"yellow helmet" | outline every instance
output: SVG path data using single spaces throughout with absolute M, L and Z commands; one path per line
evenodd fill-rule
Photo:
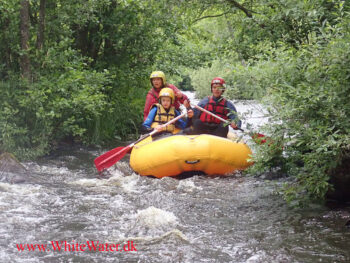
M 152 81 L 152 78 L 156 78 L 157 77 L 162 79 L 163 83 L 164 86 L 166 83 L 166 79 L 165 74 L 161 71 L 153 71 L 150 76 L 150 80 Z
M 170 97 L 171 99 L 171 103 L 174 103 L 175 98 L 174 91 L 170 88 L 164 88 L 160 91 L 159 95 L 159 99 L 160 101 L 161 97 Z

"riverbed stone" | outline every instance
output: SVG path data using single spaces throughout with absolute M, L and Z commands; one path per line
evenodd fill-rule
M 12 154 L 6 152 L 0 155 L 0 172 L 5 172 L 18 173 L 22 173 L 20 174 L 26 173 L 26 169 Z
M 11 154 L 5 152 L 0 155 L 0 180 L 1 182 L 12 183 L 21 183 L 26 182 L 27 172 L 26 168 Z

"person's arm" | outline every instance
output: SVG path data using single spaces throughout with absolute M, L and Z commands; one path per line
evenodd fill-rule
M 147 118 L 147 117 L 149 114 L 151 106 L 155 103 L 157 103 L 157 102 L 151 94 L 147 94 L 145 103 L 144 112 L 144 122 Z
M 208 105 L 209 99 L 210 98 L 206 97 L 200 101 L 197 105 L 203 108 L 204 108 L 207 103 Z M 201 111 L 198 109 L 194 107 L 194 118 L 199 118 L 200 115 L 202 111 Z
M 186 128 L 187 122 L 180 118 L 181 119 L 177 120 L 175 126 L 183 130 L 184 129 Z M 180 112 L 176 110 L 175 111 L 175 117 L 179 116 L 180 114 Z
M 174 85 L 172 84 L 168 84 L 168 87 L 172 89 L 174 91 L 176 99 L 177 100 L 187 108 L 191 107 L 190 106 L 190 102 L 189 98 Z
M 184 106 L 187 108 L 190 107 L 190 101 L 188 97 L 184 93 L 180 91 L 180 92 L 182 95 L 181 97 L 180 94 L 178 98 L 181 103 L 185 105 Z M 188 105 L 186 107 L 186 103 L 187 101 Z
M 157 107 L 153 107 L 150 111 L 146 119 L 142 125 L 142 126 L 148 130 L 151 129 L 151 126 L 153 122 L 157 111 Z
M 227 101 L 226 106 L 229 110 L 228 118 L 232 121 L 233 121 L 235 125 L 239 128 L 241 127 L 241 120 L 239 120 L 237 113 L 237 111 L 234 105 L 229 101 Z M 234 128 L 236 127 L 231 127 Z

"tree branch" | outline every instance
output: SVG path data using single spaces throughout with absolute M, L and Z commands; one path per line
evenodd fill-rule
M 30 81 L 31 77 L 30 59 L 28 53 L 29 49 L 30 29 L 30 25 L 29 12 L 30 4 L 29 0 L 22 0 L 20 4 L 20 41 L 21 49 L 22 53 L 20 59 L 21 73 L 22 77 Z
M 39 22 L 37 36 L 37 41 L 36 45 L 37 49 L 42 49 L 43 47 L 44 40 L 45 22 L 45 16 L 46 0 L 40 0 L 39 15 Z
M 204 16 L 194 20 L 192 23 L 193 24 L 199 21 L 204 19 L 209 18 L 219 17 L 225 15 L 232 12 L 229 11 L 221 14 L 216 15 L 212 15 Z
M 247 17 L 252 18 L 252 13 L 254 13 L 253 11 L 246 8 L 234 0 L 225 0 L 235 7 L 239 9 L 245 13 Z

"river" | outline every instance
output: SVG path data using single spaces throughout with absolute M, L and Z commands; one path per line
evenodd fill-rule
M 67 146 L 36 162 L 28 162 L 24 164 L 28 170 L 28 182 L 20 184 L 0 182 L 0 262 L 183 262 L 313 262 L 350 262 L 350 229 L 344 225 L 350 218 L 350 206 L 334 207 L 314 204 L 304 209 L 293 209 L 287 206 L 276 192 L 277 187 L 283 183 L 285 179 L 278 179 L 270 182 L 257 178 L 237 174 L 225 177 L 217 177 L 195 176 L 181 180 L 171 178 L 155 179 L 136 175 L 129 167 L 127 158 L 119 162 L 111 169 L 109 178 L 103 179 L 96 178 L 97 173 L 93 164 L 93 159 L 108 149 L 92 149 Z M 266 121 L 260 111 L 253 110 L 250 121 L 257 127 Z M 238 102 L 236 105 L 239 112 L 257 108 L 257 104 Z

